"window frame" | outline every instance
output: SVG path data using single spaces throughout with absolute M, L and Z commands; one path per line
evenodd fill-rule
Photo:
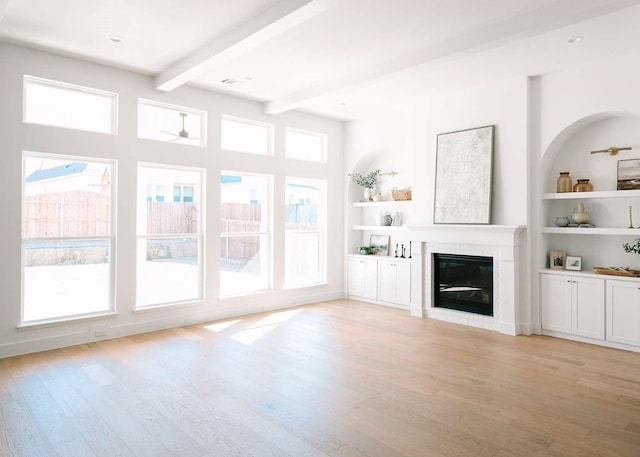
M 219 236 L 221 245 L 231 238 L 252 237 L 266 237 L 266 252 L 268 259 L 264 264 L 269 268 L 266 274 L 267 280 L 266 288 L 254 290 L 244 293 L 239 293 L 223 294 L 220 286 L 222 278 L 220 274 L 218 296 L 221 299 L 231 299 L 235 297 L 245 296 L 259 294 L 273 290 L 273 276 L 274 256 L 273 247 L 274 243 L 273 216 L 273 182 L 274 178 L 272 174 L 225 170 L 220 170 L 220 176 L 227 175 L 252 176 L 266 178 L 266 196 L 264 200 L 268 205 L 266 212 L 266 220 L 263 225 L 266 229 L 255 232 L 239 232 L 235 234 L 232 232 L 223 232 L 221 229 Z M 222 195 L 222 189 L 220 189 L 220 199 L 219 203 L 221 209 L 223 204 Z M 222 259 L 220 256 L 219 264 Z
M 24 74 L 23 77 L 23 100 L 22 119 L 23 123 L 33 125 L 46 126 L 71 130 L 114 135 L 118 134 L 119 93 L 117 93 L 59 81 Z M 27 120 L 27 85 L 34 84 L 47 87 L 51 87 L 106 97 L 111 100 L 110 127 L 109 131 L 90 129 L 37 122 Z
M 116 233 L 118 190 L 117 181 L 118 161 L 114 159 L 108 159 L 91 157 L 30 151 L 22 151 L 21 208 L 21 285 L 20 308 L 20 322 L 17 328 L 25 328 L 42 326 L 59 323 L 64 323 L 116 314 L 116 273 L 117 269 L 116 244 L 117 240 Z M 25 179 L 26 163 L 27 158 L 35 158 L 93 162 L 94 163 L 103 163 L 110 166 L 110 187 L 109 236 L 67 236 L 45 237 L 26 237 L 25 218 L 24 211 L 25 207 L 26 185 Z M 109 264 L 108 309 L 89 313 L 85 313 L 31 320 L 25 320 L 25 273 L 26 243 L 30 241 L 69 241 L 67 240 L 97 241 L 106 240 L 109 244 Z
M 321 164 L 326 164 L 328 160 L 328 134 L 292 127 L 285 127 L 284 138 L 285 146 L 284 150 L 286 159 Z M 288 155 L 288 147 L 287 145 L 289 132 L 302 134 L 319 137 L 321 140 L 321 157 L 319 160 L 300 157 L 292 157 Z
M 200 147 L 204 148 L 207 147 L 207 135 L 208 115 L 207 111 L 180 105 L 171 104 L 143 98 L 139 98 L 136 106 L 137 110 L 136 125 L 136 137 L 140 139 L 156 141 L 163 143 L 177 144 L 183 146 Z M 200 116 L 200 132 L 199 144 L 182 143 L 168 140 L 163 140 L 155 138 L 151 138 L 140 135 L 140 104 L 144 105 L 172 110 L 179 114 L 180 113 L 186 113 Z
M 328 179 L 293 176 L 286 175 L 284 180 L 285 190 L 289 180 L 304 181 L 314 181 L 321 184 L 320 195 L 320 203 L 318 211 L 319 225 L 320 229 L 316 230 L 286 229 L 286 216 L 283 222 L 284 241 L 283 252 L 283 263 L 284 267 L 283 282 L 283 289 L 289 290 L 316 286 L 326 284 L 327 280 L 327 223 L 328 219 L 327 198 Z M 319 235 L 318 240 L 318 259 L 320 263 L 319 268 L 319 277 L 318 281 L 311 283 L 291 285 L 287 283 L 287 266 L 286 262 L 287 258 L 287 243 L 286 245 L 287 232 L 303 234 L 309 234 L 316 233 Z M 285 194 L 285 206 L 287 205 L 286 198 L 286 191 Z
M 157 234 L 141 233 L 140 212 L 139 205 L 143 203 L 146 205 L 149 201 L 146 193 L 147 186 L 152 183 L 155 190 L 159 184 L 155 182 L 146 182 L 143 187 L 139 182 L 136 197 L 136 284 L 140 285 L 139 276 L 141 267 L 138 252 L 142 243 L 145 247 L 148 239 L 173 239 L 196 238 L 198 243 L 198 296 L 174 301 L 140 305 L 140 288 L 136 286 L 136 294 L 133 308 L 135 312 L 179 306 L 204 300 L 206 296 L 205 269 L 205 253 L 206 213 L 205 191 L 206 181 L 206 168 L 157 163 L 144 162 L 138 161 L 136 168 L 136 173 L 139 179 L 140 168 L 167 170 L 179 170 L 199 173 L 200 177 L 199 189 L 196 193 L 195 186 L 191 185 L 194 189 L 194 202 L 198 202 L 198 229 L 196 233 L 185 233 Z M 162 202 L 174 203 L 173 197 L 168 201 L 165 197 Z M 151 201 L 160 202 L 155 195 Z M 180 181 L 181 188 L 185 185 L 183 181 Z M 145 192 L 143 196 L 140 192 Z
M 274 157 L 275 143 L 274 135 L 275 129 L 273 124 L 240 117 L 222 114 L 220 124 L 220 150 L 236 153 L 250 154 L 254 156 L 270 157 Z M 262 153 L 247 151 L 236 149 L 231 149 L 223 147 L 224 127 L 224 121 L 234 122 L 254 126 L 267 128 L 268 133 L 267 144 L 267 153 Z

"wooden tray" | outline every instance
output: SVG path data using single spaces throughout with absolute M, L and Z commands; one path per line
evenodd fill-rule
M 594 267 L 594 272 L 597 274 L 602 274 L 618 276 L 631 277 L 640 277 L 640 270 L 634 270 L 626 268 L 618 267 Z

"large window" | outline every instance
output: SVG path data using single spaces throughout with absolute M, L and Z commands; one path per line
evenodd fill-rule
M 321 162 L 326 162 L 326 151 L 327 135 L 301 130 L 291 128 L 287 128 L 285 135 L 285 155 L 287 158 L 310 161 Z
M 99 90 L 24 75 L 24 122 L 29 123 L 106 133 L 117 133 L 117 94 Z
M 104 313 L 113 310 L 113 206 L 112 183 L 115 169 L 114 162 L 75 157 L 30 153 L 25 153 L 23 160 L 23 298 L 22 321 L 26 323 L 56 320 Z
M 221 148 L 224 150 L 249 153 L 264 155 L 272 155 L 273 145 L 273 126 L 269 124 L 227 116 L 223 116 L 221 123 Z
M 147 100 L 138 99 L 138 137 L 143 138 L 189 145 L 206 146 L 206 112 L 199 110 Z
M 203 297 L 202 242 L 203 238 L 202 221 L 202 183 L 203 171 L 199 169 L 173 167 L 149 164 L 139 164 L 138 168 L 137 245 L 137 307 L 141 308 L 199 299 Z
M 326 181 L 322 180 L 287 177 L 286 181 L 285 208 L 285 287 L 289 288 L 306 286 L 320 283 L 325 281 L 325 240 L 326 224 L 325 193 Z
M 221 211 L 220 296 L 227 296 L 244 294 L 269 289 L 271 282 L 271 241 L 269 215 L 269 208 L 271 181 L 269 176 L 227 172 L 221 174 Z

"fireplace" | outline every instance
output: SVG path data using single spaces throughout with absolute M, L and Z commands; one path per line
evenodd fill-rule
M 493 257 L 438 253 L 433 253 L 433 262 L 432 267 L 434 284 L 433 289 L 433 307 L 438 308 L 443 308 L 487 316 L 494 316 L 493 301 L 493 282 L 494 278 L 493 269 Z

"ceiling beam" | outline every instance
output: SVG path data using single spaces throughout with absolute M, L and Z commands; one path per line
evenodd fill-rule
M 285 32 L 299 25 L 305 21 L 326 10 L 336 0 L 282 0 L 252 17 L 226 34 L 216 39 L 191 55 L 168 68 L 154 78 L 154 88 L 161 91 L 170 91 L 192 80 L 203 73 L 211 71 L 214 66 L 222 64 L 230 59 L 248 51 Z
M 2 22 L 8 8 L 8 6 L 9 0 L 0 0 L 0 22 Z
M 639 0 L 595 0 L 578 8 L 571 1 L 561 0 L 528 12 L 454 38 L 430 47 L 345 75 L 341 78 L 295 92 L 264 103 L 262 108 L 266 114 L 277 114 L 300 108 L 328 96 L 342 94 L 398 76 L 404 72 L 438 65 L 501 46 L 516 40 L 524 39 L 638 4 Z

